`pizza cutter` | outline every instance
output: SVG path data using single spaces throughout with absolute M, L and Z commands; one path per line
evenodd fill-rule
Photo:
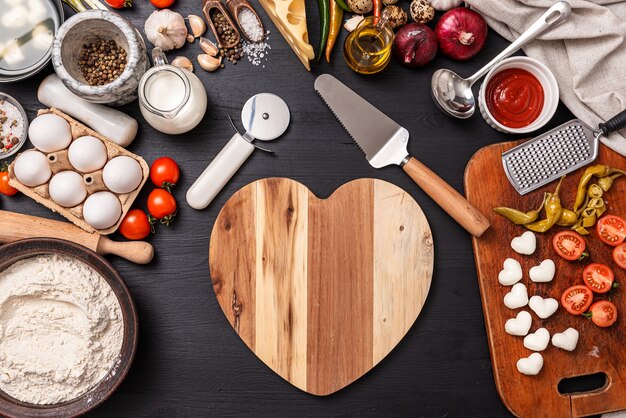
M 279 97 L 270 93 L 260 93 L 251 97 L 245 104 L 241 113 L 241 120 L 245 130 L 245 134 L 240 134 L 234 126 L 236 132 L 226 145 L 203 172 L 189 189 L 186 195 L 186 200 L 191 207 L 198 210 L 206 208 L 235 173 L 252 153 L 255 147 L 267 152 L 272 152 L 253 143 L 255 139 L 266 141 L 276 139 L 286 131 L 290 120 L 290 114 L 287 104 Z

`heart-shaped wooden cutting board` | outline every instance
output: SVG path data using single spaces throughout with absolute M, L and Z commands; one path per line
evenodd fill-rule
M 415 321 L 425 301 L 431 282 L 433 266 L 433 241 L 428 223 L 418 204 L 403 190 L 389 183 L 373 179 L 360 179 L 344 184 L 327 199 L 319 199 L 302 184 L 285 178 L 270 178 L 254 182 L 237 191 L 224 206 L 217 218 L 211 235 L 209 259 L 213 287 L 221 308 L 236 332 L 254 353 L 275 372 L 298 388 L 316 395 L 328 395 L 345 387 L 370 370 L 395 347 Z

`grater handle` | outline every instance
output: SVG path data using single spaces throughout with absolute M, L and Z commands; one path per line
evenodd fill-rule
M 604 136 L 608 136 L 609 134 L 617 131 L 625 127 L 626 127 L 626 109 L 625 109 L 606 122 L 599 124 L 599 128 L 602 132 Z

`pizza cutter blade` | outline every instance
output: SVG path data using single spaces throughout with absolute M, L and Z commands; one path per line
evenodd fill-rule
M 252 153 L 256 147 L 265 150 L 252 142 L 256 139 L 266 141 L 276 139 L 286 131 L 290 121 L 290 114 L 287 104 L 279 97 L 270 93 L 260 93 L 250 98 L 245 104 L 241 113 L 241 121 L 246 132 L 241 134 L 237 131 L 225 146 L 187 191 L 186 200 L 191 207 L 198 210 L 206 208 L 235 173 Z

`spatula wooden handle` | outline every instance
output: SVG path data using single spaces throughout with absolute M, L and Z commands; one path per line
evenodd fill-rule
M 473 206 L 457 191 L 423 164 L 413 157 L 409 157 L 408 162 L 402 166 L 403 170 L 447 213 L 461 225 L 465 229 L 474 236 L 479 237 L 489 228 L 490 223 L 486 217 L 477 209 Z

